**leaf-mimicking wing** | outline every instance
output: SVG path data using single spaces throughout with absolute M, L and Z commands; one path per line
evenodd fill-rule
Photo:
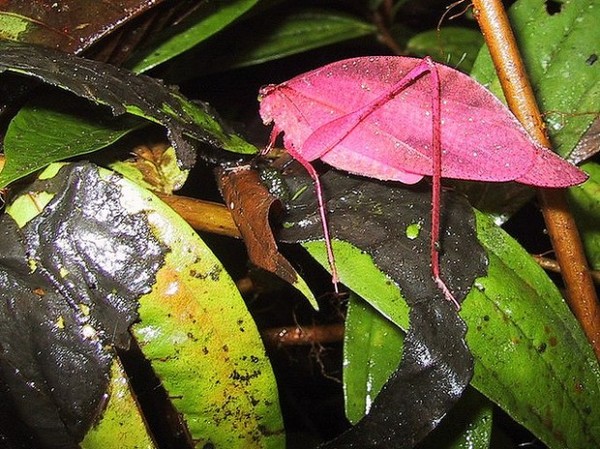
M 394 86 L 406 73 L 419 64 L 420 59 L 396 57 L 363 57 L 336 62 L 298 76 L 279 85 L 269 85 L 261 90 L 261 115 L 265 123 L 274 122 L 276 127 L 284 132 L 285 146 L 308 160 L 320 159 L 339 169 L 373 178 L 415 183 L 424 175 L 433 176 L 432 149 L 432 85 L 426 72 L 404 89 L 392 95 Z M 545 187 L 562 187 L 582 182 L 587 178 L 582 172 L 550 151 L 536 144 L 506 107 L 485 88 L 461 72 L 435 63 L 440 79 L 442 166 L 441 177 L 485 181 L 513 181 Z M 385 101 L 374 108 L 373 103 Z M 358 120 L 356 116 L 367 113 Z

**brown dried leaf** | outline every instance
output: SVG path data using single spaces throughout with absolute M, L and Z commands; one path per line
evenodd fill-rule
M 298 281 L 297 273 L 291 265 L 278 250 L 269 222 L 269 215 L 271 207 L 276 200 L 269 192 L 261 182 L 257 171 L 246 166 L 233 169 L 217 169 L 217 177 L 222 195 L 244 240 L 250 259 L 257 266 L 275 274 L 287 282 L 294 284 Z

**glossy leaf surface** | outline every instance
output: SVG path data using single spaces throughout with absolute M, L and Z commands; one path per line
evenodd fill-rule
M 168 87 L 156 80 L 105 64 L 46 49 L 10 42 L 1 42 L 0 47 L 0 72 L 8 71 L 35 77 L 47 83 L 69 91 L 92 102 L 110 107 L 112 114 L 117 115 L 128 113 L 165 126 L 170 140 L 177 152 L 179 162 L 183 169 L 192 166 L 196 158 L 192 142 L 201 142 L 236 152 L 247 153 L 256 152 L 255 148 L 236 135 L 227 131 L 208 105 L 193 103 L 182 96 L 176 89 Z M 4 146 L 8 164 L 0 175 L 0 187 L 32 172 L 24 172 L 18 167 L 11 164 L 11 153 L 18 153 L 27 149 Z M 73 147 L 68 157 L 79 154 L 77 147 Z M 18 138 L 12 141 L 18 143 Z
M 333 448 L 360 447 L 383 447 L 387 444 L 409 448 L 428 434 L 459 398 L 470 380 L 472 359 L 463 339 L 466 328 L 457 315 L 455 306 L 445 298 L 432 279 L 428 257 L 429 245 L 429 218 L 430 198 L 428 192 L 407 190 L 396 186 L 387 186 L 341 175 L 332 171 L 321 177 L 329 199 L 332 236 L 338 239 L 349 241 L 374 257 L 375 262 L 399 286 L 410 307 L 410 322 L 402 362 L 371 406 L 371 413 L 350 431 L 333 440 L 325 446 Z M 474 236 L 474 224 L 471 208 L 458 198 L 444 194 L 444 222 L 447 227 L 442 238 L 441 266 L 447 282 L 459 301 L 468 291 L 476 277 L 485 274 L 485 256 Z M 303 240 L 309 238 L 320 226 L 319 219 L 306 213 L 314 210 L 316 201 L 310 188 L 292 202 L 288 221 L 280 235 L 285 239 Z M 360 276 L 363 282 L 369 282 L 369 275 L 363 271 Z M 397 317 L 398 311 L 392 306 L 387 309 Z M 345 273 L 340 271 L 341 281 L 345 282 Z M 292 192 L 298 190 L 298 185 L 289 187 Z M 466 262 L 463 258 L 464 252 L 470 255 Z M 352 266 L 359 256 L 353 254 Z
M 346 321 L 346 329 L 344 345 L 344 381 L 346 413 L 351 422 L 356 422 L 369 411 L 369 406 L 382 386 L 397 367 L 403 348 L 403 334 L 400 328 L 384 317 L 374 308 L 361 298 L 355 296 L 351 298 Z M 417 446 L 421 449 L 487 449 L 490 445 L 492 426 L 492 405 L 490 401 L 471 389 L 467 389 L 456 405 L 442 421 L 439 426 Z
M 158 268 L 164 263 L 164 247 L 151 233 L 149 225 L 143 213 L 129 213 L 121 204 L 123 197 L 121 189 L 101 179 L 96 168 L 84 165 L 76 165 L 61 171 L 55 166 L 44 173 L 44 177 L 16 198 L 2 217 L 1 237 L 2 257 L 0 273 L 2 288 L 0 338 L 3 351 L 0 368 L 3 383 L 9 386 L 7 401 L 14 403 L 16 416 L 29 427 L 36 443 L 46 447 L 73 447 L 82 439 L 101 411 L 103 395 L 108 387 L 114 345 L 125 349 L 129 343 L 128 327 L 137 319 L 137 299 L 152 288 Z
M 524 250 L 488 218 L 477 213 L 477 234 L 489 257 L 488 275 L 479 279 L 463 304 L 461 314 L 468 326 L 466 340 L 475 360 L 475 372 L 472 385 L 497 404 L 549 446 L 557 449 L 566 447 L 583 449 L 597 446 L 600 439 L 598 411 L 594 404 L 600 400 L 600 368 L 588 342 L 553 283 Z M 391 287 L 389 277 L 375 268 L 375 262 L 368 263 L 369 254 L 345 244 L 335 246 L 340 275 L 344 283 L 363 297 L 385 317 L 405 330 L 408 319 L 405 306 L 386 290 L 371 288 L 377 285 Z M 313 242 L 307 247 L 323 266 L 329 266 L 322 242 Z M 354 266 L 356 260 L 362 260 L 358 272 Z M 315 228 L 314 239 L 322 238 Z M 329 215 L 335 222 L 335 212 Z M 369 256 L 376 260 L 374 253 Z
M 210 442 L 222 443 L 229 447 L 282 447 L 284 439 L 276 389 L 270 365 L 253 322 L 232 280 L 189 226 L 157 198 L 115 174 L 88 164 L 49 166 L 35 186 L 28 186 L 27 195 L 19 197 L 10 205 L 17 221 L 4 214 L 2 232 L 3 257 L 0 277 L 5 297 L 18 298 L 14 312 L 0 315 L 6 317 L 0 328 L 3 352 L 1 375 L 16 395 L 18 415 L 46 445 L 71 447 L 83 438 L 102 410 L 102 400 L 111 380 L 112 345 L 127 346 L 129 325 L 140 317 L 133 330 L 194 439 L 201 446 Z M 37 391 L 28 387 L 32 382 L 44 387 Z M 37 351 L 41 347 L 53 347 L 53 351 Z M 22 249 L 18 235 L 26 240 Z M 8 298 L 0 304 L 11 307 Z

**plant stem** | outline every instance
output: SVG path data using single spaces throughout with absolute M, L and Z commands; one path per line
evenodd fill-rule
M 541 267 L 545 270 L 557 273 L 561 273 L 561 269 L 556 260 L 537 255 L 531 255 Z M 600 284 L 600 271 L 590 270 L 590 274 L 595 284 Z
M 261 335 L 265 343 L 274 346 L 288 346 L 309 345 L 317 343 L 321 344 L 338 342 L 342 341 L 344 332 L 344 324 L 332 324 L 330 325 L 310 326 L 302 327 L 296 326 L 272 328 L 261 331 Z
M 196 230 L 203 231 L 236 238 L 241 238 L 240 233 L 232 217 L 230 212 L 225 205 L 183 196 L 175 195 L 159 194 L 155 192 L 156 194 Z
M 564 190 L 554 189 L 539 189 L 539 197 L 548 232 L 554 248 L 566 288 L 566 298 L 574 314 L 578 319 L 594 349 L 596 355 L 600 360 L 600 308 L 575 221 L 569 212 Z M 508 18 L 500 0 L 473 0 L 475 14 L 489 49 L 505 95 L 510 108 L 533 138 L 545 147 L 550 148 L 551 144 L 545 132 L 545 127 L 530 84 L 526 74 Z

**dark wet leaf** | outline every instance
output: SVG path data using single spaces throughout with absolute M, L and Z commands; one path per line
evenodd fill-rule
M 363 299 L 351 294 L 347 315 L 344 348 L 343 377 L 347 418 L 353 423 L 358 422 L 369 410 L 373 399 L 399 364 L 403 345 L 403 332 L 388 319 Z M 421 449 L 488 449 L 492 426 L 492 403 L 473 389 L 467 389 L 465 393 L 437 428 L 432 431 L 423 442 L 417 446 Z
M 69 91 L 92 102 L 108 106 L 114 115 L 129 113 L 162 125 L 166 127 L 169 139 L 176 150 L 179 163 L 182 168 L 190 168 L 196 160 L 196 154 L 191 139 L 208 144 L 214 147 L 241 153 L 251 153 L 257 151 L 254 147 L 226 129 L 215 113 L 207 104 L 193 103 L 185 98 L 174 88 L 166 86 L 156 79 L 134 74 L 107 64 L 85 59 L 48 49 L 12 42 L 1 42 L 0 47 L 0 72 L 8 71 L 38 78 L 49 84 Z M 19 139 L 12 139 L 15 145 L 5 146 L 7 164 L 0 176 L 1 187 L 31 172 L 12 165 L 11 155 L 28 149 L 18 146 Z M 61 156 L 65 158 L 80 154 L 78 146 L 72 146 L 70 151 Z M 42 168 L 43 164 L 36 168 Z
M 74 447 L 83 437 L 103 406 L 102 399 L 108 384 L 112 357 L 111 346 L 127 347 L 129 343 L 128 327 L 137 319 L 138 298 L 149 291 L 164 258 L 164 248 L 153 236 L 145 213 L 130 214 L 121 206 L 122 192 L 111 183 L 103 181 L 95 167 L 88 165 L 76 165 L 70 170 L 63 170 L 51 179 L 38 181 L 28 190 L 39 193 L 20 196 L 3 217 L 0 226 L 0 300 L 0 341 L 2 353 L 0 360 L 0 374 L 7 387 L 5 398 L 13 403 L 17 414 L 29 427 L 37 442 L 45 447 Z M 34 217 L 42 203 L 47 203 L 42 213 Z
M 331 232 L 335 238 L 349 242 L 371 255 L 375 264 L 399 285 L 402 294 L 410 306 L 410 324 L 401 363 L 372 405 L 370 414 L 349 431 L 326 445 L 331 448 L 412 447 L 429 433 L 460 397 L 472 377 L 473 361 L 465 342 L 466 326 L 451 303 L 447 301 L 432 279 L 429 253 L 430 193 L 391 184 L 387 185 L 330 171 L 321 178 L 328 203 Z M 463 299 L 477 277 L 485 274 L 486 255 L 476 238 L 473 212 L 468 203 L 458 196 L 444 193 L 442 210 L 441 267 L 444 280 L 459 302 Z M 285 241 L 300 241 L 318 238 L 321 232 L 313 189 L 309 188 L 291 203 L 290 212 L 280 236 Z M 311 183 L 304 177 L 294 179 L 296 185 L 289 186 L 292 193 Z
M 45 46 L 60 49 L 66 52 L 77 53 L 85 49 L 104 36 L 112 32 L 121 25 L 158 4 L 162 0 L 111 0 L 107 1 L 87 0 L 69 0 L 58 2 L 19 0 L 0 3 L 0 38 L 21 41 Z
M 3 220 L 11 224 L 4 243 L 6 266 L 0 265 L 0 298 L 5 309 L 0 322 L 0 348 L 4 351 L 0 366 L 0 391 L 14 391 L 16 397 L 3 397 L 5 403 L 18 402 L 16 417 L 34 428 L 34 436 L 46 447 L 72 448 L 85 436 L 81 446 L 90 449 L 109 434 L 115 439 L 125 426 L 128 433 L 119 443 L 132 442 L 137 431 L 140 439 L 127 447 L 137 447 L 149 438 L 136 403 L 125 398 L 128 390 L 114 384 L 124 377 L 114 362 L 109 373 L 113 345 L 127 347 L 131 331 L 188 431 L 181 439 L 197 445 L 245 449 L 283 447 L 285 438 L 274 376 L 259 335 L 239 291 L 218 260 L 181 217 L 154 196 L 116 174 L 92 165 L 54 164 L 41 173 L 38 180 L 12 201 Z M 11 437 L 5 432 L 0 439 Z
M 552 449 L 597 447 L 600 437 L 598 424 L 600 411 L 594 405 L 600 401 L 600 367 L 589 343 L 555 285 L 529 254 L 487 217 L 476 212 L 477 236 L 488 254 L 489 264 L 486 276 L 478 279 L 463 304 L 460 314 L 468 324 L 467 341 L 475 360 L 475 372 L 471 384 Z M 345 242 L 334 242 L 340 278 L 343 282 L 368 301 L 381 314 L 380 325 L 408 327 L 408 312 L 386 275 L 374 266 L 371 257 Z M 323 241 L 312 241 L 303 244 L 324 267 L 328 265 Z

